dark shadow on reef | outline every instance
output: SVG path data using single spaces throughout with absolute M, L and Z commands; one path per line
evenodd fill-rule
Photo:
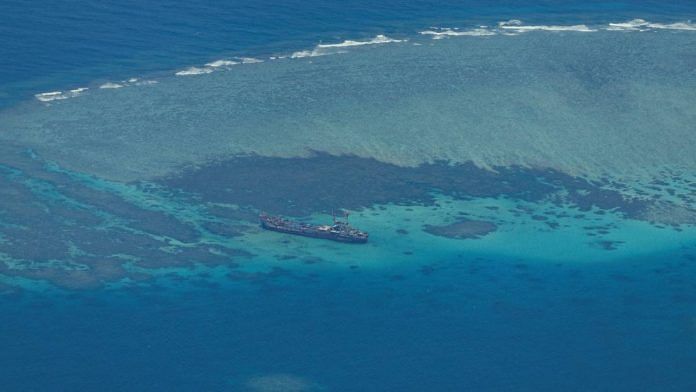
M 316 212 L 329 212 L 333 208 L 359 209 L 377 204 L 419 204 L 428 205 L 434 203 L 433 192 L 457 198 L 488 197 L 506 196 L 532 202 L 547 199 L 561 203 L 570 203 L 585 211 L 595 207 L 606 210 L 617 210 L 631 217 L 638 217 L 647 207 L 646 201 L 625 199 L 619 192 L 600 188 L 602 184 L 571 176 L 555 170 L 518 167 L 497 167 L 492 170 L 482 169 L 471 163 L 452 165 L 445 162 L 437 162 L 416 167 L 402 167 L 368 158 L 352 156 L 335 156 L 323 153 L 316 153 L 308 158 L 280 158 L 249 156 L 220 161 L 205 166 L 185 169 L 177 176 L 160 179 L 160 183 L 201 197 L 204 201 L 229 203 L 251 207 L 271 213 L 295 216 L 304 216 Z M 565 191 L 562 197 L 559 192 Z
M 463 219 L 451 224 L 442 226 L 425 225 L 423 229 L 427 232 L 434 235 L 450 238 L 459 239 L 475 239 L 480 238 L 498 229 L 495 223 L 486 221 Z

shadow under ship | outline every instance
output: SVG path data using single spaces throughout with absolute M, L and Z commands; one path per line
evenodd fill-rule
M 313 225 L 305 223 L 292 221 L 276 216 L 272 216 L 261 213 L 260 218 L 261 226 L 265 229 L 285 233 L 314 238 L 324 239 L 347 243 L 367 243 L 369 234 L 354 228 L 347 223 L 349 222 L 339 220 L 334 216 L 332 225 Z

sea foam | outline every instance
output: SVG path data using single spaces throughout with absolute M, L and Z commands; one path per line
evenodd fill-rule
M 657 23 L 649 23 L 648 26 L 654 29 L 680 30 L 696 31 L 696 24 L 689 21 L 687 22 L 679 22 L 667 24 Z
M 655 23 L 647 21 L 643 19 L 634 19 L 626 22 L 610 23 L 606 29 L 610 31 L 637 31 L 660 30 L 673 30 L 696 31 L 696 24 L 690 21 L 669 23 Z
M 421 35 L 428 35 L 437 40 L 449 37 L 462 36 L 489 36 L 499 34 L 509 36 L 513 36 L 534 31 L 559 32 L 580 32 L 584 33 L 595 32 L 602 30 L 609 31 L 640 32 L 654 30 L 669 30 L 696 31 L 696 23 L 689 21 L 666 23 L 660 23 L 650 22 L 643 19 L 635 19 L 624 22 L 613 22 L 606 25 L 599 25 L 589 26 L 585 24 L 567 25 L 526 25 L 521 20 L 514 19 L 498 22 L 497 28 L 489 28 L 485 26 L 466 30 L 461 30 L 458 28 L 451 28 L 431 27 L 430 29 L 418 32 Z
M 56 100 L 64 99 L 68 98 L 62 95 L 64 94 L 60 91 L 54 91 L 52 92 L 48 92 L 35 94 L 35 97 L 39 100 L 45 102 Z
M 563 32 L 569 31 L 576 32 L 596 32 L 597 30 L 591 28 L 584 24 L 572 25 L 524 25 L 521 20 L 514 19 L 506 21 L 499 22 L 498 27 L 503 30 L 508 30 L 520 33 L 532 31 L 540 31 Z
M 241 58 L 240 59 L 242 64 L 253 64 L 262 63 L 265 61 L 263 60 L 251 57 L 243 57 Z
M 227 60 L 217 60 L 206 64 L 204 64 L 208 67 L 218 68 L 221 67 L 227 67 L 237 65 L 241 63 L 237 61 Z
M 649 29 L 649 22 L 642 19 L 636 19 L 626 22 L 614 23 L 610 23 L 606 29 L 610 31 L 645 31 Z
M 180 76 L 188 76 L 206 74 L 213 72 L 214 71 L 210 68 L 189 67 L 187 69 L 176 72 L 175 75 Z
M 81 95 L 89 89 L 85 87 L 80 87 L 82 88 L 73 89 L 65 92 L 61 91 L 55 91 L 36 94 L 34 95 L 37 100 L 44 102 L 49 102 L 57 100 L 64 100 L 69 98 L 73 98 Z
M 235 60 L 228 60 L 224 59 L 218 60 L 212 62 L 206 63 L 204 67 L 199 67 L 193 66 L 175 73 L 178 76 L 187 76 L 208 74 L 221 69 L 226 69 L 233 66 L 241 64 L 255 64 L 264 62 L 264 60 L 251 57 L 242 57 Z
M 342 42 L 333 44 L 318 44 L 312 49 L 293 52 L 289 57 L 293 58 L 315 57 L 335 54 L 346 53 L 345 48 L 360 46 L 405 42 L 407 40 L 394 39 L 381 34 L 371 39 L 362 41 L 350 40 L 346 40 Z
M 466 30 L 460 30 L 456 28 L 432 28 L 432 29 L 419 32 L 419 34 L 424 35 L 429 35 L 433 37 L 433 39 L 441 39 L 452 36 L 489 36 L 496 35 L 496 32 L 487 28 L 481 27 L 476 29 Z
M 388 37 L 380 34 L 369 40 L 363 41 L 346 40 L 340 43 L 332 44 L 320 44 L 316 46 L 319 48 L 328 48 L 347 47 L 358 46 L 379 44 L 394 43 L 404 42 L 404 40 L 394 39 Z
M 124 85 L 122 84 L 110 82 L 108 82 L 99 86 L 100 89 L 115 89 L 124 87 Z

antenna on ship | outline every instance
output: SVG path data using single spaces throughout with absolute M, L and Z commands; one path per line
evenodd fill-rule
M 332 210 L 332 215 L 333 223 L 336 224 L 336 218 L 334 210 L 332 208 L 331 212 Z

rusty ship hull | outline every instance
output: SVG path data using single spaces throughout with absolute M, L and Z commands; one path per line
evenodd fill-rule
M 357 243 L 359 244 L 368 242 L 368 234 L 353 228 L 346 223 L 334 221 L 334 225 L 314 225 L 303 223 L 290 221 L 279 217 L 264 215 L 260 215 L 260 221 L 261 227 L 268 230 L 289 234 L 313 238 L 329 240 L 346 243 Z

